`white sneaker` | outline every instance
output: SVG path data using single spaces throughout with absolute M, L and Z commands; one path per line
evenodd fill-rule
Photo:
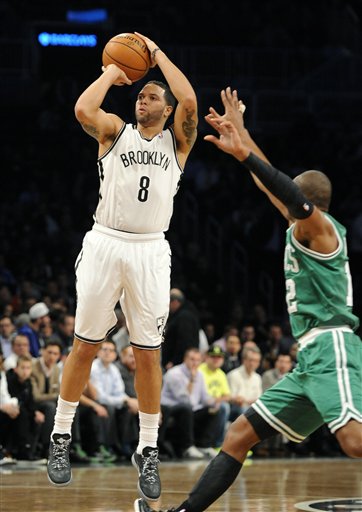
M 5 456 L 1 458 L 0 459 L 0 466 L 11 465 L 17 464 L 17 460 L 12 458 L 11 456 Z
M 209 447 L 205 448 L 196 448 L 203 453 L 204 457 L 209 458 L 209 459 L 213 458 L 217 455 L 217 451 L 213 448 L 212 447 Z
M 204 455 L 196 446 L 192 445 L 184 451 L 183 456 L 184 458 L 193 459 L 204 459 L 205 457 Z

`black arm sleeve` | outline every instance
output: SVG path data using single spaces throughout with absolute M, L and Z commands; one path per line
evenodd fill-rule
M 252 173 L 253 173 L 270 192 L 285 205 L 292 217 L 296 219 L 303 219 L 307 218 L 312 214 L 314 207 L 312 203 L 307 200 L 301 190 L 293 181 L 290 177 L 265 162 L 252 153 L 250 153 L 249 157 L 241 163 Z

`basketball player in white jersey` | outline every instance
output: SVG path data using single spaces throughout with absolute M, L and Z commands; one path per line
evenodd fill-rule
M 76 263 L 77 305 L 73 348 L 65 363 L 53 432 L 51 436 L 48 465 L 48 477 L 54 485 L 67 485 L 71 480 L 71 470 L 69 462 L 69 445 L 71 441 L 71 427 L 79 398 L 89 377 L 91 365 L 101 343 L 116 325 L 115 306 L 119 300 L 125 316 L 136 361 L 136 387 L 139 404 L 140 427 L 139 444 L 131 460 L 139 473 L 138 490 L 146 500 L 157 500 L 162 492 L 158 471 L 158 453 L 157 444 L 162 378 L 160 363 L 160 347 L 169 309 L 170 272 L 171 258 L 169 245 L 163 234 L 168 229 L 173 209 L 173 202 L 185 164 L 196 138 L 198 120 L 196 95 L 189 81 L 156 44 L 148 38 L 137 34 L 143 38 L 150 52 L 153 66 L 158 65 L 168 85 L 158 82 L 148 82 L 138 94 L 135 109 L 137 125 L 128 124 L 115 114 L 107 113 L 100 106 L 112 85 L 132 85 L 124 72 L 112 64 L 103 69 L 103 74 L 82 93 L 75 106 L 75 115 L 85 131 L 98 141 L 99 200 L 92 230 L 85 235 L 83 246 Z M 165 124 L 174 112 L 174 124 L 165 130 Z

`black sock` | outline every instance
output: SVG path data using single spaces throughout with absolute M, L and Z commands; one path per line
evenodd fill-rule
M 175 512 L 185 510 L 185 512 L 201 512 L 205 510 L 225 492 L 229 488 L 236 478 L 241 469 L 242 464 L 226 453 L 221 451 L 209 464 L 190 493 L 188 499 L 175 509 Z

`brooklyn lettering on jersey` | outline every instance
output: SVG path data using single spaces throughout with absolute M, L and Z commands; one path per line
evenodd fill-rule
M 126 153 L 121 153 L 120 157 L 123 163 L 124 167 L 137 164 L 146 165 L 154 165 L 162 167 L 166 171 L 171 161 L 166 154 L 155 151 L 142 151 L 130 151 Z

